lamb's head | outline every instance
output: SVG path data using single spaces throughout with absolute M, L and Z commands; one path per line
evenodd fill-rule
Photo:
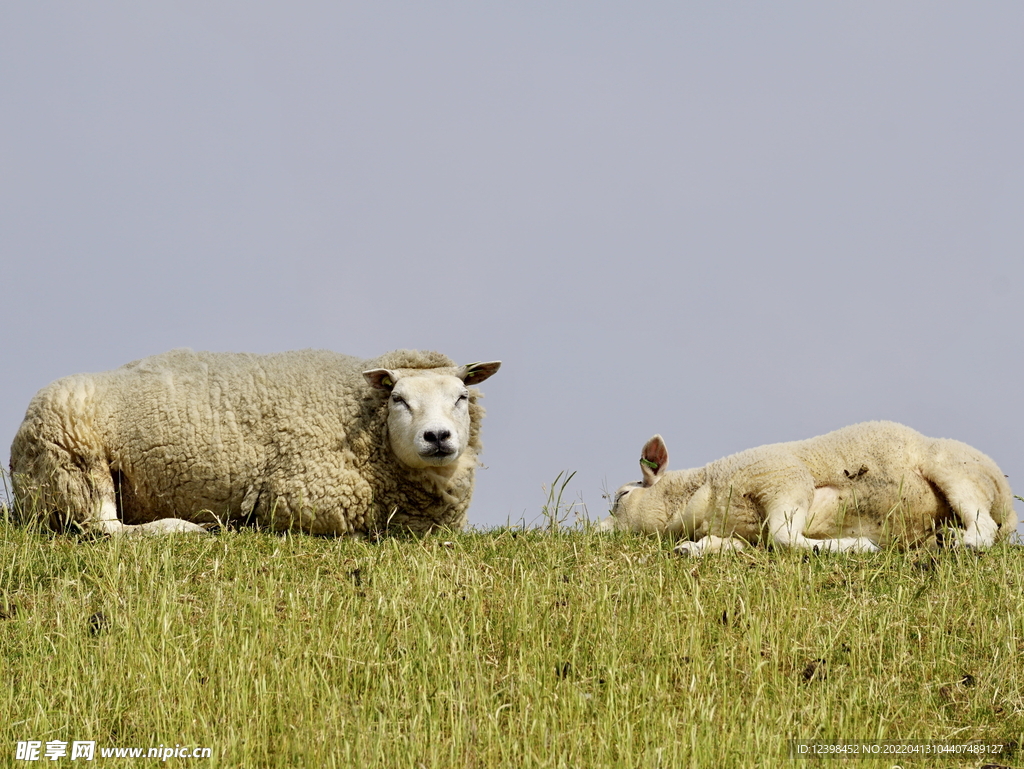
M 622 486 L 616 491 L 610 516 L 599 522 L 598 527 L 603 531 L 618 530 L 635 531 L 651 534 L 664 533 L 667 520 L 663 511 L 665 506 L 658 493 L 653 491 L 653 487 L 663 479 L 668 465 L 668 450 L 661 436 L 656 434 L 644 446 L 641 453 L 640 463 L 643 480 Z
M 470 364 L 455 370 L 402 370 L 374 369 L 363 373 L 370 386 L 389 392 L 387 423 L 391 449 L 400 462 L 412 468 L 442 467 L 457 462 L 469 443 L 471 423 L 468 386 L 478 384 L 493 375 L 500 366 L 500 361 Z

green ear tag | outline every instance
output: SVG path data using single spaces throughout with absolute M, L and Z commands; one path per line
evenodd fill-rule
M 658 463 L 652 461 L 645 458 L 640 458 L 640 464 L 649 468 L 657 472 L 658 467 L 659 467 Z
M 389 387 L 393 386 L 393 383 L 390 377 L 384 377 L 382 380 L 382 384 L 387 387 Z

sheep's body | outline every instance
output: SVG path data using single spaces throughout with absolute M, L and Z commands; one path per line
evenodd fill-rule
M 75 375 L 58 380 L 36 394 L 12 445 L 11 466 L 16 498 L 22 514 L 44 515 L 55 529 L 71 524 L 108 534 L 136 525 L 141 533 L 198 530 L 196 524 L 244 518 L 276 530 L 295 529 L 318 534 L 363 534 L 395 524 L 421 533 L 435 526 L 464 526 L 481 448 L 479 393 L 464 388 L 491 375 L 499 364 L 459 367 L 440 353 L 398 351 L 367 361 L 326 351 L 308 350 L 270 355 L 226 354 L 174 350 L 103 373 Z M 437 449 L 416 468 L 406 465 L 395 456 L 391 409 L 395 382 L 415 383 L 428 394 L 436 386 L 454 403 L 460 397 L 462 446 Z M 368 385 L 370 368 L 387 373 Z
M 601 526 L 672 535 L 686 540 L 677 547 L 683 552 L 697 554 L 704 550 L 739 549 L 746 543 L 772 542 L 782 546 L 836 550 L 869 551 L 892 544 L 907 548 L 935 541 L 938 529 L 947 526 L 960 528 L 955 544 L 984 548 L 1013 532 L 1017 521 L 1010 487 L 994 460 L 960 441 L 928 438 L 905 426 L 889 422 L 868 422 L 847 427 L 815 438 L 758 447 L 720 459 L 698 469 L 666 472 L 668 453 L 659 435 L 644 446 L 640 464 L 645 480 L 618 490 L 612 514 Z

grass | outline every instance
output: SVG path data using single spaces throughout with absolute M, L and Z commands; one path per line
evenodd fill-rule
M 506 529 L 372 543 L 241 531 L 210 536 L 83 541 L 0 523 L 0 651 L 8 684 L 0 688 L 2 746 L 12 761 L 18 740 L 95 740 L 99 746 L 199 746 L 213 748 L 212 760 L 169 759 L 168 763 L 220 766 L 434 767 L 789 766 L 789 739 L 986 741 L 1009 745 L 997 764 L 1021 764 L 1024 741 L 1024 616 L 1024 548 L 1004 544 L 981 556 L 953 551 L 809 557 L 759 550 L 692 561 L 673 556 L 669 544 L 642 537 L 581 531 Z M 982 766 L 988 758 L 962 757 L 897 762 L 927 766 Z

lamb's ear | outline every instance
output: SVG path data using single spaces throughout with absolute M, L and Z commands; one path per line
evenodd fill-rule
M 489 362 L 480 362 L 464 365 L 458 375 L 467 386 L 476 385 L 484 381 L 492 376 L 497 372 L 501 365 L 501 361 L 493 361 Z
M 640 460 L 641 469 L 643 476 L 643 486 L 651 487 L 662 478 L 667 468 L 669 456 L 667 448 L 661 436 L 655 434 L 643 447 Z
M 372 388 L 383 390 L 390 392 L 394 387 L 398 377 L 393 371 L 381 368 L 372 370 L 364 371 L 363 376 Z

